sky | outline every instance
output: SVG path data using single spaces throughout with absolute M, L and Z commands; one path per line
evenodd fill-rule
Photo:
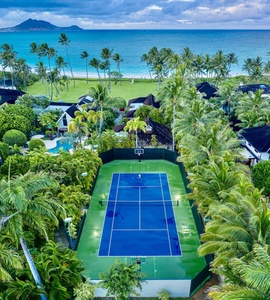
M 270 0 L 238 0 L 234 1 L 230 0 L 1 0 L 0 5 L 0 28 L 13 27 L 30 18 L 48 21 L 54 25 L 63 27 L 76 25 L 84 29 L 270 29 Z

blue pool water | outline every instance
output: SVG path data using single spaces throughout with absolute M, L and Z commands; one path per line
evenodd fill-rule
M 50 153 L 54 153 L 56 154 L 58 153 L 60 148 L 62 148 L 63 151 L 68 151 L 73 148 L 72 147 L 68 142 L 61 142 L 61 140 L 58 140 L 56 146 L 53 148 L 47 151 Z

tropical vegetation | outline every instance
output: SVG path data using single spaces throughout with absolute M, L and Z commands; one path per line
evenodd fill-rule
M 57 51 L 45 43 L 40 45 L 32 42 L 30 51 L 38 57 L 36 74 L 32 74 L 23 59 L 17 59 L 17 55 L 12 46 L 7 44 L 1 46 L 0 57 L 4 78 L 9 77 L 14 85 L 25 91 L 34 82 L 39 81 L 48 97 L 37 97 L 26 95 L 20 97 L 15 105 L 2 105 L 0 117 L 0 153 L 1 157 L 0 176 L 0 243 L 0 299 L 34 299 L 44 293 L 49 299 L 70 299 L 75 296 L 83 300 L 79 292 L 83 287 L 92 299 L 94 288 L 79 275 L 84 267 L 76 257 L 76 253 L 54 242 L 54 232 L 64 225 L 67 218 L 71 221 L 69 232 L 71 239 L 76 239 L 76 233 L 83 217 L 83 208 L 92 200 L 89 194 L 101 163 L 98 153 L 116 147 L 131 147 L 138 146 L 137 132 L 146 128 L 145 118 L 149 116 L 170 127 L 173 136 L 172 149 L 179 153 L 178 161 L 184 164 L 189 181 L 190 192 L 186 197 L 194 201 L 205 223 L 205 231 L 201 236 L 202 245 L 197 249 L 200 256 L 212 254 L 211 270 L 222 278 L 220 286 L 212 288 L 208 295 L 214 299 L 269 299 L 269 258 L 270 230 L 268 176 L 268 162 L 258 164 L 250 170 L 241 152 L 238 136 L 242 129 L 269 124 L 269 100 L 263 96 L 262 89 L 245 95 L 237 89 L 239 82 L 229 77 L 232 64 L 237 64 L 235 53 L 224 54 L 220 49 L 214 56 L 196 54 L 186 47 L 179 55 L 167 48 L 159 49 L 153 47 L 140 59 L 147 64 L 160 109 L 141 109 L 133 120 L 121 120 L 124 127 L 131 135 L 117 137 L 112 130 L 119 109 L 125 107 L 126 100 L 120 92 L 125 88 L 120 66 L 125 61 L 119 54 L 108 48 L 101 49 L 101 59 L 91 58 L 85 49 L 80 58 L 85 59 L 88 94 L 94 101 L 85 105 L 70 123 L 65 139 L 73 140 L 74 153 L 60 151 L 58 156 L 48 155 L 41 142 L 32 142 L 27 152 L 21 155 L 20 149 L 34 132 L 53 133 L 60 112 L 44 112 L 45 106 L 63 90 L 72 94 L 66 69 L 70 69 L 73 85 L 77 84 L 70 64 L 68 48 L 71 42 L 66 34 L 60 34 L 59 43 L 65 47 L 67 60 L 57 55 Z M 100 274 L 101 284 L 109 296 L 124 299 L 136 294 L 135 288 L 140 290 L 143 276 L 137 266 L 116 261 L 107 272 Z M 261 57 L 247 59 L 243 67 L 249 76 L 241 77 L 242 82 L 269 82 L 269 62 L 263 62 Z M 40 288 L 34 282 L 20 244 L 21 237 L 25 239 L 43 284 Z M 206 80 L 218 86 L 218 95 L 206 100 L 203 94 L 197 93 L 196 84 Z M 88 65 L 96 70 L 98 79 L 93 86 L 88 78 Z M 88 144 L 97 145 L 97 152 L 83 147 Z M 111 78 L 116 76 L 118 84 L 111 86 Z M 117 66 L 117 74 L 111 69 L 113 60 Z M 119 90 L 119 95 L 112 94 L 116 85 Z M 159 297 L 169 296 L 165 293 Z

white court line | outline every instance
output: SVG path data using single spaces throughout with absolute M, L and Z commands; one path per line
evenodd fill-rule
M 167 231 L 167 229 L 151 229 L 153 228 L 145 229 L 131 229 L 125 228 L 127 229 L 112 229 L 115 231 Z
M 116 200 L 118 197 L 119 182 L 120 178 L 120 174 L 118 174 L 118 180 L 116 194 L 114 204 L 113 218 L 111 227 L 111 231 L 109 244 L 108 251 L 108 257 L 110 254 L 111 245 L 112 241 L 112 238 L 114 223 L 116 212 Z
M 167 220 L 167 216 L 165 204 L 163 189 L 161 177 L 161 175 L 159 175 L 160 177 L 161 188 L 162 194 L 163 203 L 164 213 L 166 221 L 167 232 L 169 247 L 170 251 L 170 255 L 172 255 L 172 251 L 170 239 L 168 224 Z

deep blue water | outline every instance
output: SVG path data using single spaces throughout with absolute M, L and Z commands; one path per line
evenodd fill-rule
M 270 30 L 86 30 L 79 32 L 68 32 L 66 33 L 70 41 L 68 49 L 72 67 L 74 74 L 85 76 L 85 60 L 79 57 L 83 51 L 89 52 L 89 59 L 95 58 L 101 59 L 100 55 L 102 48 L 108 48 L 113 49 L 113 53 L 118 53 L 123 57 L 124 61 L 121 66 L 121 73 L 126 77 L 132 76 L 141 77 L 149 76 L 146 64 L 140 60 L 142 55 L 150 50 L 154 45 L 159 49 L 165 47 L 170 48 L 176 53 L 180 54 L 185 47 L 189 47 L 195 54 L 205 54 L 214 55 L 218 50 L 222 50 L 224 54 L 235 53 L 238 58 L 239 65 L 232 68 L 232 74 L 243 73 L 242 68 L 245 59 L 261 56 L 265 62 L 270 58 L 267 54 L 270 50 Z M 17 33 L 0 33 L 0 45 L 6 43 L 13 45 L 14 51 L 18 52 L 18 58 L 22 57 L 26 60 L 27 64 L 33 68 L 38 61 L 37 56 L 30 53 L 30 45 L 33 41 L 38 45 L 45 43 L 57 50 L 58 54 L 63 56 L 66 60 L 65 47 L 60 45 L 58 41 L 61 32 L 33 32 Z M 89 72 L 96 77 L 96 72 L 93 68 L 89 67 Z M 116 65 L 113 61 L 111 70 L 116 70 Z

